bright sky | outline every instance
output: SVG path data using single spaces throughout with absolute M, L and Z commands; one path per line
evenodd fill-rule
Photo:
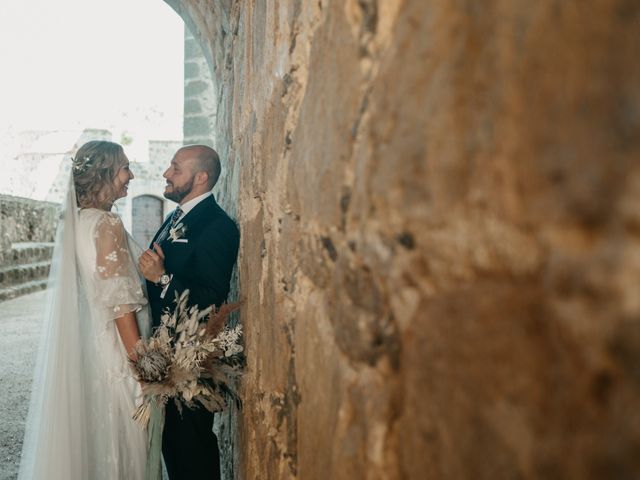
M 114 134 L 113 140 L 118 141 L 123 130 L 129 132 L 134 138 L 133 149 L 141 148 L 148 139 L 180 140 L 182 136 L 183 82 L 183 21 L 163 0 L 0 0 L 0 63 L 2 71 L 0 78 L 0 143 L 19 131 L 36 129 L 55 130 L 81 129 L 85 127 L 110 129 Z

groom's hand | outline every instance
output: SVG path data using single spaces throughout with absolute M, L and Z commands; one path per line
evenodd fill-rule
M 151 282 L 157 283 L 161 275 L 165 273 L 164 264 L 164 254 L 160 246 L 156 243 L 154 243 L 154 250 L 148 249 L 140 256 L 139 265 L 140 270 L 145 278 Z

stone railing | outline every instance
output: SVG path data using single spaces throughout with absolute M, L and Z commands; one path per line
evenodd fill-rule
M 12 298 L 41 289 L 45 287 L 49 270 L 53 245 L 59 210 L 59 205 L 52 203 L 4 195 L 0 195 L 0 301 Z

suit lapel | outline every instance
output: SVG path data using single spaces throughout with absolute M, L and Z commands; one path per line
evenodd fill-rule
M 165 219 L 164 221 L 154 236 L 149 246 L 150 249 L 152 249 L 153 245 L 156 241 L 160 234 L 165 228 L 172 216 L 173 212 L 173 210 Z
M 208 223 L 216 214 L 219 208 L 212 194 L 199 203 L 191 210 L 177 223 L 185 225 L 185 233 L 184 238 L 188 240 L 197 237 L 201 229 L 202 225 Z M 163 250 L 170 249 L 175 246 L 168 236 L 161 243 Z M 170 214 L 167 219 L 163 224 L 159 231 L 155 234 L 154 242 L 172 216 Z
M 196 205 L 180 222 L 187 226 L 187 236 L 189 230 L 198 230 L 201 224 L 211 219 L 215 212 L 217 204 L 212 194 Z

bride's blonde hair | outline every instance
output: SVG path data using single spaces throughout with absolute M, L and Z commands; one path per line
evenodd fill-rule
M 73 161 L 73 174 L 77 204 L 81 208 L 110 208 L 116 197 L 114 185 L 114 180 L 119 170 L 127 161 L 122 146 L 116 143 L 108 141 L 89 141 L 79 148 Z

